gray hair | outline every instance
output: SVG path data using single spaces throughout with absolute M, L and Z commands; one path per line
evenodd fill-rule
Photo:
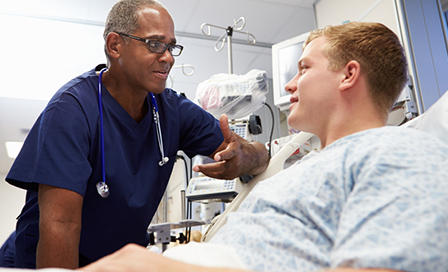
M 106 42 L 107 36 L 112 32 L 119 32 L 128 34 L 132 34 L 139 28 L 138 21 L 139 20 L 138 13 L 142 8 L 148 6 L 153 7 L 157 7 L 167 9 L 157 0 L 119 0 L 112 8 L 107 17 L 103 34 L 104 41 Z M 105 44 L 104 50 L 108 61 L 109 61 L 109 55 Z

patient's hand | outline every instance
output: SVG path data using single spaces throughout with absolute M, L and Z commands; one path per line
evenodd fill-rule
M 112 254 L 102 258 L 100 260 L 77 270 L 88 271 L 141 271 L 145 271 L 145 269 L 149 271 L 149 267 L 151 267 L 151 259 L 156 257 L 151 255 L 159 255 L 156 253 L 150 252 L 143 247 L 133 244 L 129 244 Z
M 191 272 L 196 272 L 215 271 L 219 272 L 232 271 L 239 271 L 226 269 L 201 267 L 176 261 L 163 256 L 157 253 L 151 252 L 145 248 L 134 244 L 129 244 L 116 252 L 101 259 L 89 265 L 79 269 L 77 269 L 82 271 L 103 272 L 141 272 L 145 271 L 158 272 L 176 272 L 180 271 Z
M 96 272 L 107 271 L 113 272 L 115 271 L 120 272 L 127 271 L 125 272 L 142 271 L 175 271 L 163 266 L 168 265 L 168 262 L 164 262 L 165 257 L 153 252 L 148 251 L 146 248 L 133 244 L 129 244 L 112 254 L 102 258 L 99 260 L 91 264 L 79 269 L 79 270 Z M 176 264 L 172 264 L 173 268 Z

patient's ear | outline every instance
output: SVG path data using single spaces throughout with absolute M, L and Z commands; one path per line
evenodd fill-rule
M 345 75 L 340 85 L 340 90 L 346 90 L 352 87 L 356 84 L 357 84 L 360 77 L 361 69 L 359 62 L 355 60 L 351 60 L 353 61 L 349 61 L 343 69 L 343 74 Z

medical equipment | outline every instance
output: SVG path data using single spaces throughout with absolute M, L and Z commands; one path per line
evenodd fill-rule
M 232 46 L 232 37 L 234 32 L 247 35 L 247 42 L 250 44 L 255 44 L 256 40 L 254 35 L 248 32 L 241 31 L 245 25 L 245 18 L 241 16 L 238 20 L 234 20 L 234 24 L 226 28 L 206 23 L 201 24 L 201 30 L 204 35 L 211 36 L 211 27 L 227 31 L 217 39 L 215 46 L 215 51 L 220 52 L 223 48 L 226 40 L 228 44 L 228 74 L 218 74 L 199 84 L 196 97 L 199 105 L 205 110 L 209 112 L 217 118 L 224 113 L 231 119 L 235 119 L 242 118 L 253 112 L 262 106 L 265 101 L 265 94 L 267 91 L 267 74 L 265 71 L 253 70 L 242 76 L 233 75 Z M 235 112 L 236 107 L 241 112 Z
M 168 163 L 169 159 L 169 158 L 164 155 L 163 141 L 161 128 L 159 120 L 160 120 L 157 104 L 155 97 L 153 93 L 151 93 L 151 95 L 153 106 L 153 115 L 154 121 L 157 127 L 156 130 L 157 138 L 160 152 L 161 156 L 161 161 L 159 161 L 159 166 L 163 166 L 164 164 Z
M 249 141 L 253 141 L 252 136 L 255 135 L 262 133 L 262 128 L 261 121 L 258 115 L 251 115 L 250 117 L 249 115 L 249 120 L 233 120 L 229 121 L 229 127 L 231 131 L 243 138 Z
M 244 75 L 240 75 L 220 73 L 212 76 L 198 85 L 196 95 L 195 102 L 218 119 L 223 114 L 227 115 L 229 119 L 235 119 L 244 118 L 262 107 L 266 100 L 266 95 L 268 92 L 268 87 L 267 72 L 262 70 L 253 69 Z
M 403 127 L 407 127 L 427 132 L 437 137 L 441 140 L 448 144 L 448 91 L 446 91 L 429 109 L 422 114 L 400 126 Z
M 201 25 L 201 30 L 203 34 L 207 36 L 211 36 L 211 27 L 222 29 L 226 31 L 224 34 L 219 37 L 215 45 L 215 51 L 220 52 L 218 51 L 222 50 L 227 39 L 228 47 L 228 54 L 229 74 L 233 73 L 232 49 L 232 37 L 234 32 L 245 34 L 247 35 L 247 42 L 250 44 L 255 44 L 256 40 L 254 35 L 248 32 L 241 31 L 245 25 L 245 17 L 241 17 L 235 21 L 233 25 L 226 28 L 206 23 Z M 237 25 L 241 22 L 241 26 Z M 221 42 L 220 46 L 217 45 Z M 207 31 L 204 30 L 207 29 Z
M 229 126 L 231 130 L 232 131 L 243 138 L 247 140 L 249 138 L 250 134 L 249 123 L 246 121 L 244 120 L 240 122 L 232 121 L 229 122 Z
M 102 112 L 102 77 L 103 73 L 108 69 L 104 68 L 99 72 L 98 87 L 98 100 L 100 123 L 100 143 L 101 159 L 102 177 L 102 181 L 99 181 L 96 185 L 97 191 L 100 196 L 104 198 L 108 197 L 110 193 L 110 189 L 106 182 L 105 163 L 104 137 L 103 115 Z M 164 155 L 163 141 L 161 129 L 160 124 L 160 119 L 156 100 L 154 94 L 151 93 L 152 102 L 153 106 L 153 115 L 154 121 L 156 125 L 156 131 L 157 139 L 161 156 L 161 161 L 159 161 L 159 166 L 165 165 L 170 159 Z
M 204 176 L 191 178 L 186 191 L 186 198 L 191 201 L 200 202 L 204 200 L 208 203 L 213 202 L 231 202 L 242 189 L 248 181 L 246 176 L 229 180 L 216 179 Z M 258 135 L 262 130 L 260 120 L 255 117 L 259 116 L 252 115 L 249 121 L 245 120 L 241 120 L 235 121 L 236 120 L 229 121 L 229 129 L 246 140 L 252 140 L 252 135 Z
M 272 48 L 272 62 L 273 94 L 274 104 L 282 111 L 286 111 L 287 113 L 290 103 L 290 94 L 285 89 L 286 84 L 292 79 L 293 79 L 297 72 L 297 62 L 303 52 L 303 45 L 310 33 L 308 32 L 273 45 Z
M 219 202 L 229 202 L 234 199 L 236 195 L 240 192 L 247 182 L 243 182 L 240 178 L 229 180 L 216 179 L 204 176 L 191 178 L 186 191 L 186 196 L 189 201 L 201 201 L 205 200 L 209 203 L 214 201 Z M 251 140 L 252 135 L 255 135 L 261 133 L 261 124 L 259 120 L 256 120 L 255 115 L 251 115 L 250 121 L 245 120 L 239 121 L 230 121 L 229 126 L 232 131 L 241 137 L 247 140 Z
M 262 133 L 261 119 L 258 116 L 250 114 L 259 109 L 265 102 L 266 98 L 265 96 L 268 91 L 267 76 L 266 71 L 253 69 L 244 75 L 224 74 L 218 74 L 199 84 L 196 93 L 196 101 L 202 108 L 218 118 L 223 114 L 226 114 L 230 120 L 228 125 L 232 131 L 241 137 L 249 141 L 253 140 L 251 135 L 257 135 Z M 220 180 L 203 177 L 198 177 L 190 181 L 186 194 L 187 198 L 192 201 L 209 200 L 228 202 L 234 198 L 240 191 L 251 177 L 246 176 L 230 180 Z
M 267 169 L 262 173 L 256 176 L 246 185 L 225 210 L 223 214 L 217 217 L 215 217 L 207 231 L 204 235 L 202 239 L 204 241 L 209 241 L 213 236 L 226 222 L 226 216 L 230 213 L 236 210 L 242 202 L 254 187 L 259 181 L 264 180 L 272 176 L 283 169 L 285 160 L 314 135 L 309 133 L 304 132 L 300 132 L 278 152 L 273 156 L 271 160 Z
M 237 178 L 232 180 L 228 180 L 216 179 L 204 176 L 200 177 L 190 179 L 189 185 L 186 192 L 186 196 L 189 200 L 194 201 L 199 201 L 206 200 L 213 201 L 228 202 L 232 200 L 241 190 L 243 186 L 242 182 Z
M 403 90 L 392 108 L 389 113 L 388 119 L 386 123 L 388 125 L 401 125 L 417 116 L 418 112 L 417 106 L 415 102 L 412 98 L 413 81 L 410 75 L 408 80 L 403 89 Z
M 162 244 L 162 251 L 166 250 L 169 243 L 178 240 L 181 242 L 188 241 L 189 238 L 186 238 L 182 235 L 178 238 L 171 236 L 170 232 L 172 229 L 189 228 L 196 226 L 200 226 L 205 224 L 203 221 L 187 219 L 181 221 L 177 223 L 165 223 L 150 225 L 147 230 L 150 237 L 150 245 L 158 244 Z
M 172 75 L 172 71 L 175 69 L 180 68 L 182 69 L 182 73 L 187 76 L 190 76 L 194 74 L 195 70 L 193 65 L 187 64 L 182 64 L 180 65 L 174 65 L 171 70 L 171 72 L 168 76 L 171 82 L 171 84 L 170 88 L 173 89 L 174 83 L 174 76 Z M 191 72 L 187 72 L 187 67 L 190 71 Z
M 103 117 L 102 112 L 102 77 L 103 73 L 107 70 L 107 68 L 103 68 L 100 72 L 99 76 L 98 85 L 98 94 L 100 122 L 100 143 L 101 157 L 102 177 L 102 181 L 99 181 L 96 185 L 97 190 L 99 195 L 104 198 L 106 198 L 109 196 L 110 192 L 109 186 L 106 184 L 105 171 L 105 164 L 104 137 Z

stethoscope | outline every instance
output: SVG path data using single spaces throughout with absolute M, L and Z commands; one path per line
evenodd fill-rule
M 106 183 L 105 162 L 104 139 L 103 115 L 102 110 L 102 76 L 104 72 L 108 68 L 104 68 L 99 72 L 98 89 L 98 100 L 100 123 L 100 143 L 101 159 L 102 177 L 102 181 L 99 181 L 96 185 L 97 190 L 99 195 L 104 198 L 108 197 L 110 193 L 110 188 Z M 164 155 L 164 151 L 162 133 L 160 124 L 160 120 L 158 110 L 156 99 L 153 93 L 150 93 L 152 102 L 153 110 L 153 115 L 154 121 L 156 125 L 156 132 L 158 144 L 161 156 L 161 159 L 158 164 L 162 166 L 168 163 L 169 158 Z

